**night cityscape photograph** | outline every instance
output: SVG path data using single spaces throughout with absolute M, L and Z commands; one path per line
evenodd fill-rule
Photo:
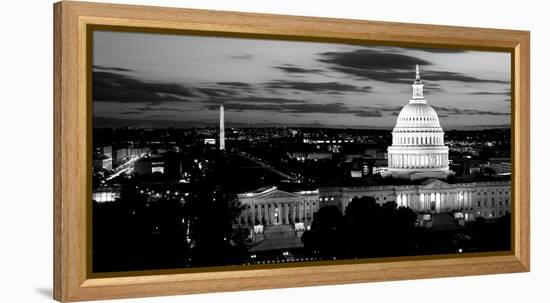
M 511 53 L 452 49 L 409 48 L 392 46 L 347 44 L 95 30 L 93 36 L 92 105 L 93 109 L 92 156 L 92 273 L 230 266 L 244 266 L 397 257 L 456 255 L 508 251 L 512 249 L 511 74 Z

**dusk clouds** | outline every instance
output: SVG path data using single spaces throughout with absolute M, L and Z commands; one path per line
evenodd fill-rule
M 94 119 L 98 127 L 136 120 L 151 126 L 164 127 L 171 124 L 188 127 L 194 124 L 204 125 L 205 121 L 216 121 L 220 103 L 225 105 L 227 126 L 261 124 L 286 126 L 321 125 L 328 127 L 374 127 L 391 128 L 395 122 L 395 116 L 410 98 L 415 65 L 420 64 L 428 102 L 440 115 L 443 128 L 456 128 L 478 126 L 510 126 L 510 55 L 506 53 L 455 50 L 423 49 L 286 41 L 108 32 L 96 32 L 94 36 L 93 81 Z
M 111 71 L 105 71 L 100 68 L 94 68 L 92 77 L 93 95 L 93 100 L 97 102 L 146 103 L 156 104 L 168 101 L 181 101 L 188 97 L 194 96 L 191 90 L 180 84 L 164 82 L 155 82 L 137 79 L 129 75 L 123 74 L 131 71 L 119 68 L 110 68 Z

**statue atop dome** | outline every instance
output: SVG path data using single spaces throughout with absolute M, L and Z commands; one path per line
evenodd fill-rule
M 411 100 L 409 101 L 412 103 L 424 103 L 426 102 L 423 95 L 423 85 L 422 81 L 420 77 L 421 72 L 420 71 L 419 65 L 417 63 L 416 68 L 416 76 L 415 80 L 412 85 L 413 87 L 413 95 Z

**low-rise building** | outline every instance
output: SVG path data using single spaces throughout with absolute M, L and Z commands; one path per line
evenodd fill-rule
M 93 158 L 93 168 L 95 169 L 99 169 L 112 170 L 112 158 L 109 157 L 103 154 L 95 154 Z

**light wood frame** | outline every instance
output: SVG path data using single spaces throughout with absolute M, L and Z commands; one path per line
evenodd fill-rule
M 275 15 L 90 3 L 64 1 L 54 4 L 54 289 L 54 299 L 64 302 L 86 300 L 166 295 L 348 283 L 518 272 L 530 271 L 529 140 L 529 71 L 530 33 L 525 31 L 457 27 Z M 87 29 L 91 25 L 124 26 L 148 29 L 218 33 L 226 35 L 274 37 L 301 40 L 355 42 L 408 46 L 458 48 L 509 51 L 512 55 L 512 92 L 513 174 L 512 185 L 513 251 L 498 254 L 463 257 L 451 256 L 436 258 L 388 258 L 349 264 L 332 263 L 320 266 L 306 264 L 296 267 L 249 269 L 244 266 L 242 270 L 152 274 L 143 274 L 134 276 L 93 278 L 89 275 L 87 226 L 90 180 L 89 176 L 90 154 L 91 110 L 87 97 L 90 87 L 86 61 Z

